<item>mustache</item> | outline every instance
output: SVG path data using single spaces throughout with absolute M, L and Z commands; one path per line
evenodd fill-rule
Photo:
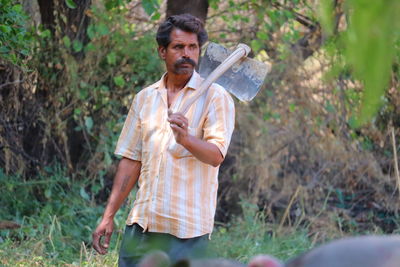
M 197 67 L 195 66 L 197 65 L 195 61 L 189 58 L 180 58 L 182 59 L 178 59 L 175 63 L 174 65 L 177 66 L 183 64 L 189 64 L 193 66 L 193 67 Z

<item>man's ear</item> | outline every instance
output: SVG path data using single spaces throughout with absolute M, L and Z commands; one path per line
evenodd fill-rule
M 166 47 L 160 46 L 158 48 L 158 53 L 161 59 L 164 60 L 165 60 L 166 54 Z

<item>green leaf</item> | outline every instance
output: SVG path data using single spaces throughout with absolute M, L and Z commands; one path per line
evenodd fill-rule
M 79 95 L 78 97 L 82 100 L 83 100 L 87 99 L 88 95 L 89 95 L 88 90 L 87 88 L 81 88 L 79 91 Z
M 101 91 L 105 92 L 109 92 L 109 87 L 105 85 L 101 85 L 100 87 Z
M 84 199 L 89 201 L 90 199 L 90 197 L 85 190 L 84 187 L 81 187 L 80 190 L 80 196 Z
M 107 63 L 110 65 L 115 65 L 116 63 L 116 54 L 114 51 L 110 53 L 107 56 Z
M 85 51 L 95 51 L 96 50 L 96 46 L 94 44 L 90 43 L 88 43 L 85 47 Z
M 0 53 L 7 53 L 11 50 L 7 47 L 5 46 L 0 46 Z
M 289 110 L 290 112 L 294 112 L 296 109 L 296 105 L 294 103 L 290 103 L 289 106 Z
M 85 125 L 88 131 L 90 132 L 93 127 L 93 121 L 92 117 L 85 117 Z
M 159 7 L 159 4 L 157 0 L 142 0 L 142 5 L 145 11 L 148 15 L 152 15 Z
M 106 166 L 110 166 L 112 164 L 112 160 L 110 154 L 106 152 L 105 153 L 104 158 L 105 164 Z
M 40 31 L 40 36 L 43 38 L 47 38 L 51 36 L 51 34 L 50 30 L 47 29 L 45 30 L 41 32 Z
M 123 87 L 125 85 L 125 81 L 121 75 L 114 77 L 114 79 L 113 79 L 115 84 L 120 87 Z
M 258 40 L 252 40 L 250 44 L 252 49 L 253 49 L 253 51 L 257 52 L 263 47 L 263 43 Z
M 73 9 L 75 9 L 77 6 L 73 0 L 65 0 L 66 5 L 70 8 Z
M 268 40 L 268 36 L 267 33 L 259 31 L 259 33 L 258 31 L 256 35 L 257 37 L 258 38 L 264 41 L 264 40 Z
M 51 198 L 52 193 L 51 188 L 47 188 L 44 193 L 46 198 L 49 199 Z
M 334 25 L 334 16 L 333 1 L 329 0 L 321 0 L 320 4 L 319 5 L 319 11 L 322 27 L 322 28 L 326 34 L 330 35 L 333 33 Z
M 157 10 L 153 15 L 152 14 L 151 20 L 156 21 L 160 19 L 161 15 Z
M 359 126 L 371 120 L 379 109 L 383 102 L 382 98 L 388 85 L 395 53 L 395 42 L 396 32 L 399 32 L 399 25 L 396 12 L 400 7 L 400 2 L 395 0 L 382 2 L 382 1 L 357 0 L 350 2 L 352 11 L 349 17 L 349 26 L 344 39 L 345 50 L 346 59 L 354 72 L 354 77 L 362 82 L 364 86 L 361 109 L 357 116 L 356 125 Z
M 15 5 L 14 5 L 12 9 L 16 12 L 19 13 L 21 13 L 23 9 L 21 5 L 19 4 Z
M 103 36 L 109 34 L 109 28 L 103 23 L 102 23 L 97 26 L 97 30 L 101 36 Z
M 8 33 L 10 32 L 12 28 L 10 26 L 4 25 L 0 25 L 0 32 L 4 33 Z
M 62 39 L 64 44 L 67 48 L 70 48 L 71 46 L 71 42 L 68 36 L 64 36 Z
M 90 39 L 93 39 L 95 36 L 96 30 L 95 32 L 95 28 L 92 24 L 88 26 L 87 30 L 87 34 Z
M 78 40 L 74 40 L 73 43 L 73 50 L 76 52 L 80 52 L 82 50 L 83 46 L 83 44 L 79 41 Z

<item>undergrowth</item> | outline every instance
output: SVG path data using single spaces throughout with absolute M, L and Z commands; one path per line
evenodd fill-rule
M 225 226 L 221 226 L 217 227 L 210 243 L 210 250 L 211 256 L 235 259 L 242 262 L 247 263 L 254 256 L 260 254 L 270 254 L 282 260 L 286 260 L 311 248 L 313 244 L 307 233 L 307 229 L 297 228 L 286 229 L 282 231 L 276 224 L 266 223 L 266 219 L 263 212 L 259 212 L 257 206 L 242 200 L 241 204 L 243 215 L 235 218 L 232 222 Z
M 65 266 L 65 264 L 81 265 L 93 258 L 90 245 L 92 232 L 101 217 L 104 207 L 96 203 L 91 193 L 96 184 L 85 181 L 76 181 L 67 176 L 65 170 L 57 166 L 48 170 L 48 173 L 44 173 L 34 180 L 25 180 L 18 176 L 7 176 L 0 168 L 0 191 L 1 195 L 0 202 L 0 221 L 9 221 L 19 225 L 19 229 L 0 230 L 0 263 L 9 266 Z M 124 224 L 125 215 L 120 212 L 116 216 L 115 225 L 116 229 L 110 251 L 114 250 L 121 238 L 121 230 Z M 102 263 L 110 261 L 110 257 L 100 259 Z
M 96 203 L 91 192 L 95 183 L 86 181 L 77 181 L 67 176 L 65 170 L 57 166 L 50 169 L 35 180 L 25 180 L 18 176 L 7 176 L 0 168 L 0 204 L 2 208 L 0 212 L 0 221 L 11 221 L 20 225 L 19 229 L 5 230 L 0 230 L 0 265 L 9 266 L 117 266 L 118 252 L 128 208 L 122 208 L 117 214 L 115 222 L 116 229 L 112 239 L 108 254 L 104 256 L 97 255 L 91 247 L 91 234 L 100 219 L 104 206 Z M 291 233 L 278 234 L 276 226 L 265 223 L 265 219 L 255 206 L 242 202 L 243 215 L 234 219 L 227 225 L 216 227 L 210 243 L 210 257 L 224 257 L 246 262 L 254 255 L 262 253 L 271 254 L 281 259 L 287 259 L 308 249 L 312 246 L 305 229 L 292 229 Z

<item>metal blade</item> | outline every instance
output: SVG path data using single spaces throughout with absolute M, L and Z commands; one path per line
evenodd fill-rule
M 221 76 L 216 82 L 217 83 L 222 86 L 228 91 L 242 101 L 250 101 L 256 96 L 259 91 L 270 68 L 270 66 L 262 62 L 249 58 L 245 58 L 234 65 Z M 230 55 L 231 51 L 220 45 L 210 42 L 204 54 L 201 59 L 199 73 L 201 77 L 205 78 L 225 59 Z

